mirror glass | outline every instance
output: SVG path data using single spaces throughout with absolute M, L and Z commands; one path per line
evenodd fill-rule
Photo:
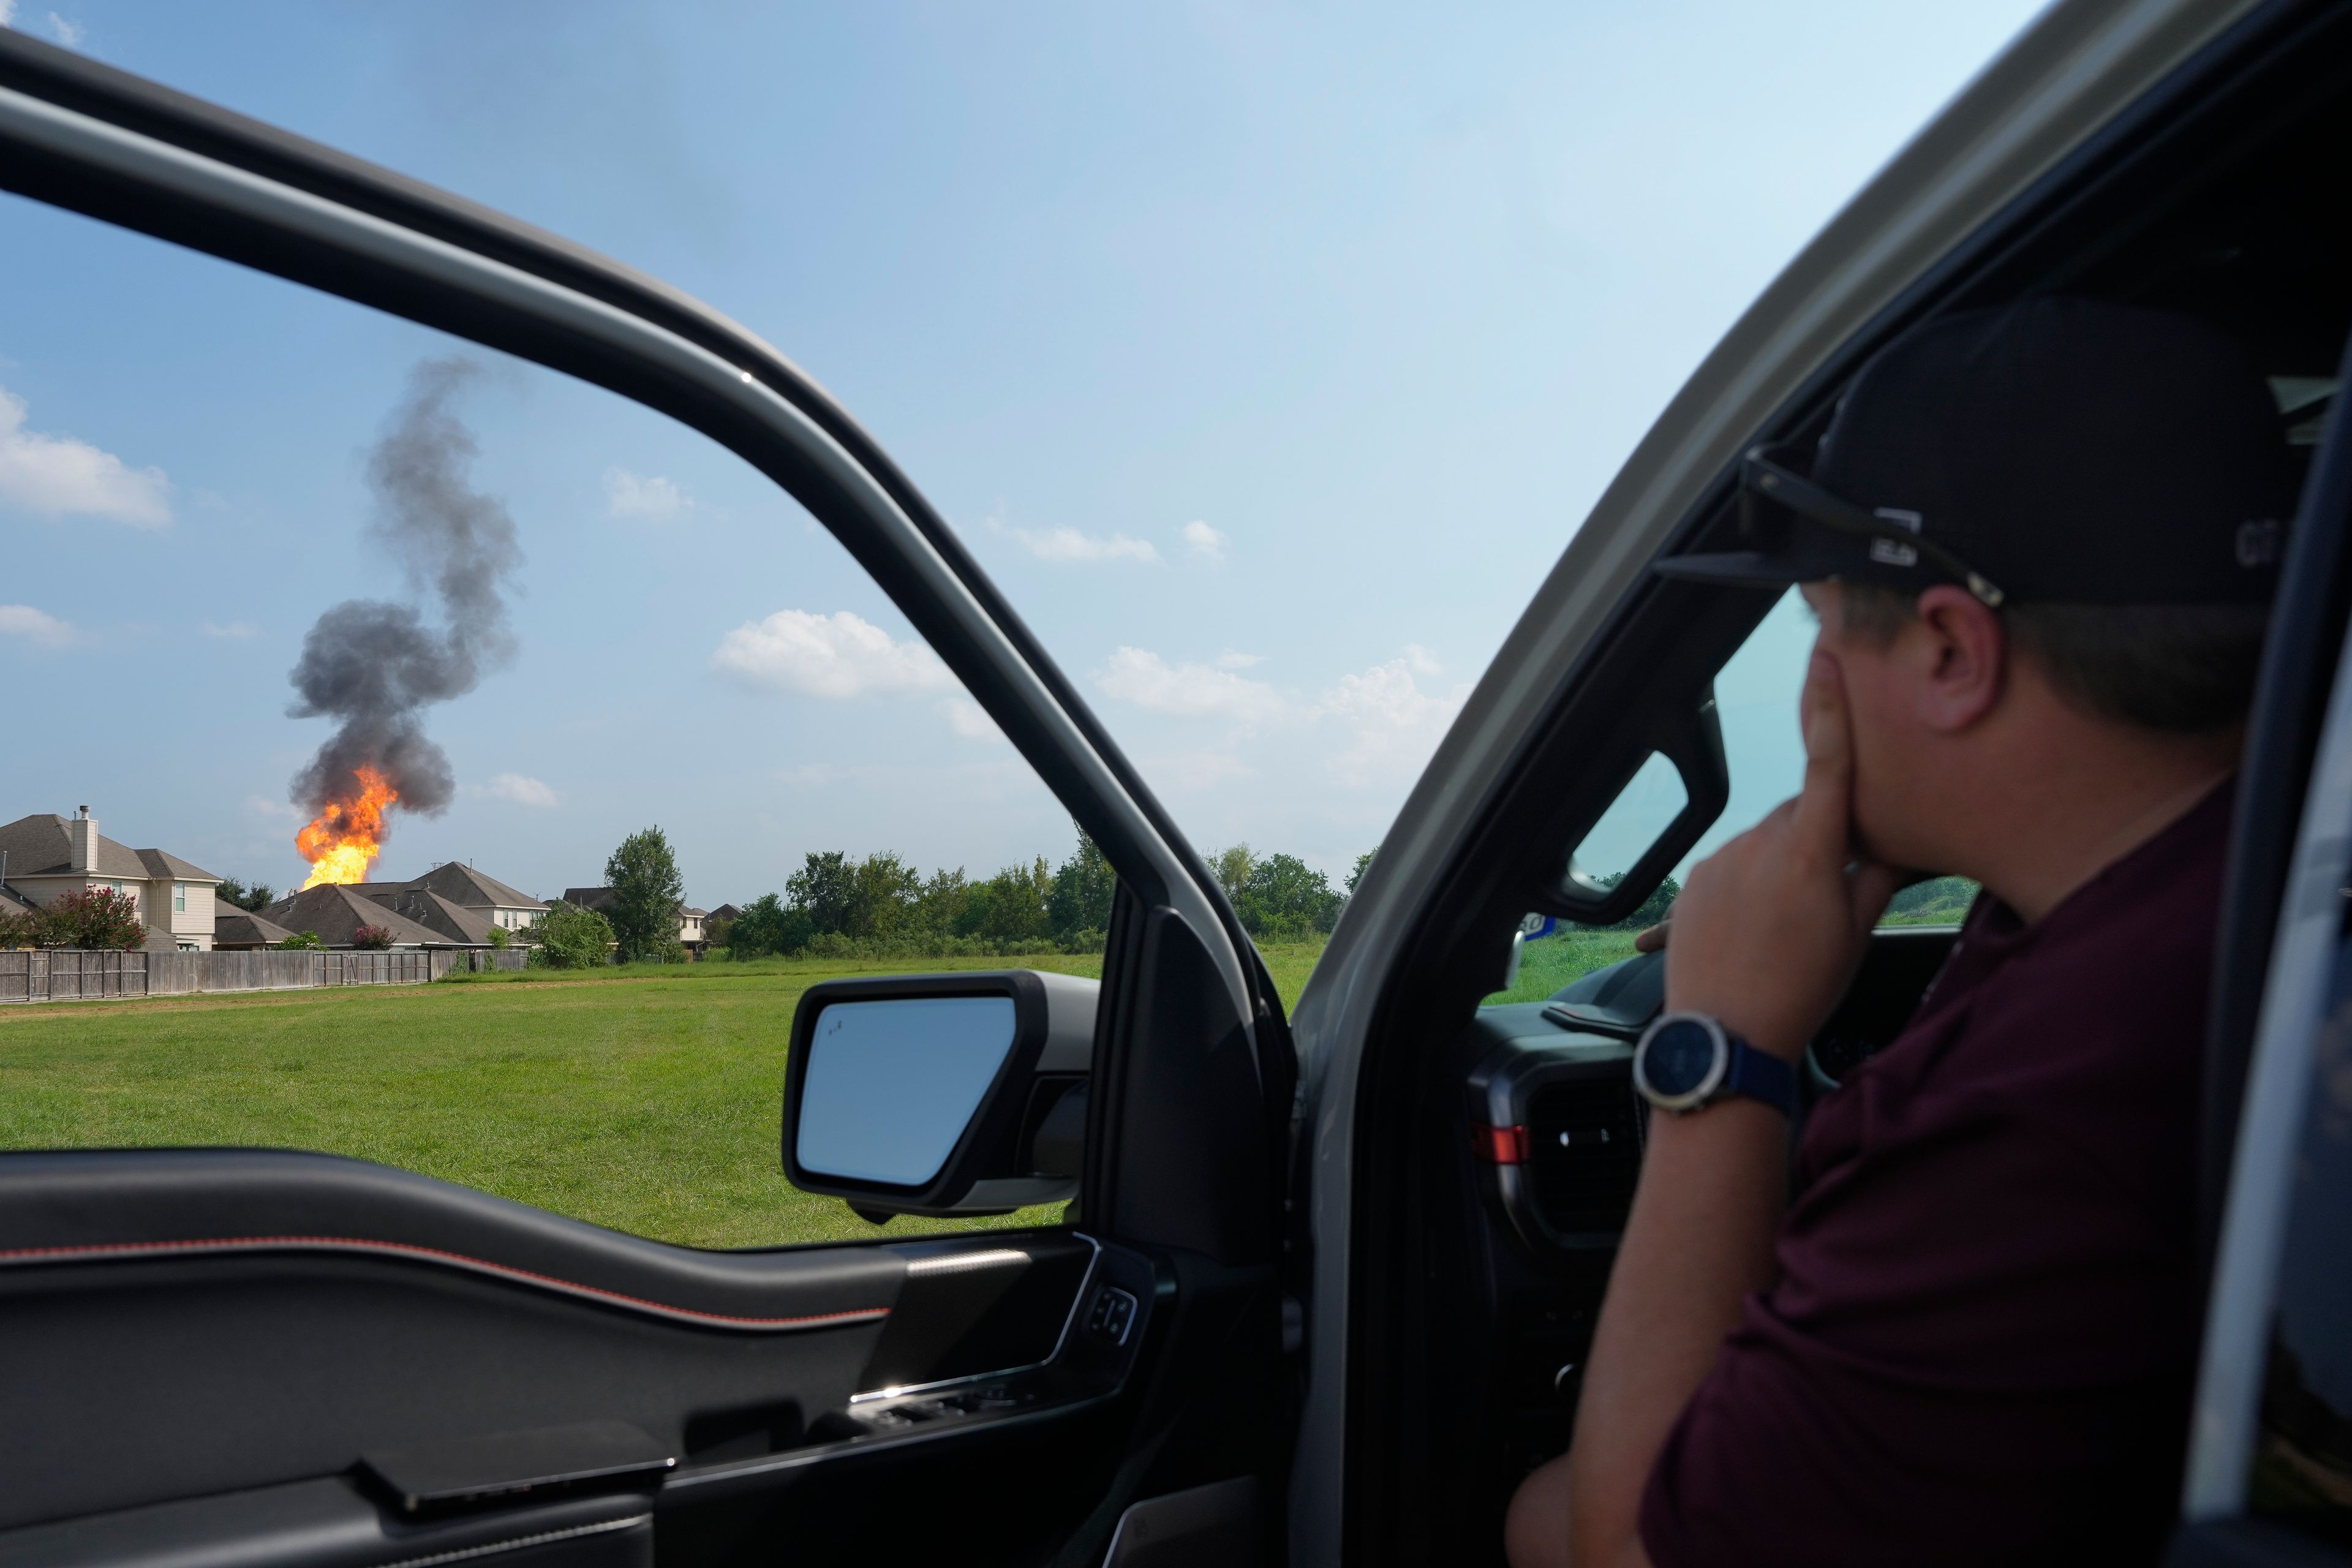
M 802 1168 L 824 1176 L 920 1187 L 938 1175 L 1009 1052 L 1015 1036 L 1014 1003 L 1008 996 L 917 997 L 834 1004 L 821 1011 L 811 1032 L 795 1154 Z
M 1573 868 L 1603 885 L 1612 885 L 1654 845 L 1689 803 L 1679 771 L 1664 754 L 1654 752 L 1572 852 Z

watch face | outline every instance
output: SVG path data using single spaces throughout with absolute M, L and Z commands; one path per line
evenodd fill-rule
M 1671 1020 L 1653 1033 L 1643 1047 L 1642 1064 L 1644 1078 L 1654 1093 L 1669 1099 L 1696 1092 L 1704 1083 L 1716 1063 L 1717 1044 L 1714 1033 L 1695 1019 Z

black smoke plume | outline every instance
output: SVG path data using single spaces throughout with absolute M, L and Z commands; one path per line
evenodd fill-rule
M 313 624 L 290 678 L 299 699 L 288 711 L 296 718 L 331 716 L 340 727 L 290 784 L 293 803 L 311 812 L 359 794 L 356 768 L 373 764 L 399 793 L 402 808 L 433 816 L 447 807 L 456 784 L 446 754 L 423 731 L 422 710 L 468 692 L 516 651 L 504 597 L 523 561 L 514 522 L 500 502 L 470 488 L 467 473 L 478 446 L 451 404 L 483 371 L 472 361 L 450 358 L 422 361 L 411 372 L 405 397 L 367 461 L 366 479 L 378 504 L 370 532 L 403 567 L 414 595 L 436 598 L 445 626 L 430 626 L 415 604 L 354 599 L 331 606 Z

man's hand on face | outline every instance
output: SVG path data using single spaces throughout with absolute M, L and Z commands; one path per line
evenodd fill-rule
M 1905 879 L 1898 871 L 1863 860 L 1853 842 L 1850 807 L 1853 763 L 1849 713 L 1838 664 L 1818 650 L 1811 658 L 1800 711 L 1808 760 L 1802 791 L 1694 868 L 1673 907 L 1670 925 L 1642 933 L 1642 951 L 1667 946 L 1665 1008 L 1709 1014 L 1763 1050 L 1793 1061 L 1835 1005 L 1861 959 L 1872 926 Z

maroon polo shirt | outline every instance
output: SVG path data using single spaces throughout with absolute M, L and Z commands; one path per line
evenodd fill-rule
M 2194 1176 L 2200 1055 L 2234 780 L 2029 926 L 1990 896 L 1979 897 L 1947 963 L 1904 1034 L 1815 1108 L 1799 1149 L 1795 1196 L 1776 1242 L 1777 1279 L 1747 1300 L 1742 1320 L 1667 1438 L 1643 1497 L 1640 1533 L 1657 1568 L 1713 1564 L 1958 1564 L 2153 1561 L 2176 1508 L 2199 1318 Z

